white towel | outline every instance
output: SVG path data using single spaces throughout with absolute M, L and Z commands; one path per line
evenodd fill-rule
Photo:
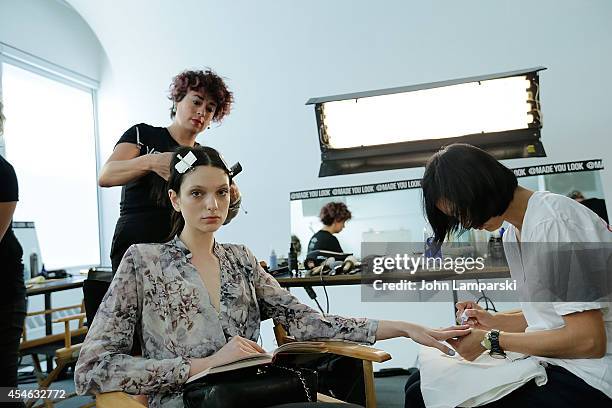
M 458 355 L 450 357 L 433 348 L 421 347 L 419 354 L 419 364 L 421 380 L 421 389 L 425 405 L 429 408 L 468 407 L 477 407 L 500 399 L 534 378 L 538 387 L 547 383 L 547 375 L 545 369 L 537 359 L 519 354 L 508 352 L 508 359 L 495 359 L 485 353 L 472 362 L 467 361 Z

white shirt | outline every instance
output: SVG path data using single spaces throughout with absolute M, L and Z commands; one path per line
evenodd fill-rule
M 550 242 L 581 242 L 591 243 L 595 242 L 612 243 L 612 231 L 606 223 L 588 208 L 567 197 L 547 192 L 535 192 L 529 199 L 520 234 L 520 243 L 531 242 L 545 243 Z M 555 329 L 564 326 L 563 316 L 572 313 L 597 309 L 602 310 L 607 336 L 607 349 L 604 357 L 597 359 L 571 359 L 536 357 L 541 360 L 565 368 L 589 384 L 605 393 L 608 397 L 612 398 L 612 315 L 609 302 L 521 302 L 522 310 L 528 325 L 526 332 Z M 503 237 L 504 247 L 512 278 L 523 281 L 535 272 L 525 265 L 534 265 L 540 260 L 526 259 L 538 255 L 538 251 L 521 250 L 517 238 L 517 229 L 510 224 Z

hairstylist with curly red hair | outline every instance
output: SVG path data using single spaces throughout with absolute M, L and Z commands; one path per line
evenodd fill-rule
M 196 137 L 209 128 L 212 122 L 219 123 L 229 114 L 234 98 L 221 77 L 208 68 L 203 71 L 185 71 L 174 77 L 170 87 L 169 98 L 172 102 L 170 113 L 172 123 L 166 127 L 158 127 L 143 123 L 132 126 L 121 136 L 112 153 L 102 168 L 99 177 L 99 186 L 104 187 L 122 186 L 119 218 L 116 224 L 110 255 L 114 275 L 127 248 L 136 243 L 165 243 L 171 236 L 171 206 L 167 196 L 166 182 L 170 173 L 170 163 L 173 152 L 181 146 L 197 146 Z M 91 321 L 108 285 L 89 291 L 97 294 L 85 293 L 86 307 L 89 321 Z M 240 205 L 240 195 L 236 185 L 232 184 L 230 194 L 230 209 L 226 224 L 237 215 Z
M 125 252 L 130 245 L 138 243 L 158 243 L 167 241 L 171 231 L 170 210 L 170 203 L 167 197 L 166 181 L 169 175 L 172 152 L 180 146 L 195 147 L 197 136 L 210 126 L 211 122 L 220 122 L 229 112 L 234 97 L 227 88 L 222 78 L 210 70 L 204 71 L 185 71 L 175 77 L 170 85 L 171 113 L 172 123 L 166 127 L 157 127 L 142 123 L 129 128 L 118 141 L 113 152 L 101 170 L 99 181 L 101 187 L 123 186 L 120 207 L 120 216 L 117 222 L 111 250 L 112 267 L 115 272 Z M 233 209 L 230 213 L 230 220 L 238 213 L 239 191 L 234 187 L 231 201 Z

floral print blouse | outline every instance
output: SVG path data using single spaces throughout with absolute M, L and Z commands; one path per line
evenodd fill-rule
M 277 281 L 262 269 L 250 250 L 242 245 L 214 243 L 213 252 L 219 260 L 221 273 L 220 306 L 219 312 L 212 306 L 208 293 L 197 270 L 190 262 L 191 254 L 179 237 L 163 244 L 133 244 L 126 253 L 94 319 L 81 349 L 74 376 L 77 394 L 123 391 L 132 394 L 148 394 L 150 407 L 182 407 L 182 386 L 187 380 L 190 367 L 189 359 L 210 356 L 221 348 L 234 336 L 238 335 L 254 341 L 258 340 L 261 321 L 270 318 L 281 323 L 296 340 L 304 340 L 328 338 L 374 343 L 378 322 L 374 320 L 325 315 L 301 303 L 288 291 L 280 287 Z M 130 356 L 134 332 L 138 333 L 142 347 L 142 356 Z

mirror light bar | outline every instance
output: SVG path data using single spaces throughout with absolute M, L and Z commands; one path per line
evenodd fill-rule
M 483 148 L 496 145 L 491 152 L 504 152 L 500 158 L 539 156 L 545 155 L 539 141 L 541 124 L 538 72 L 545 67 L 413 86 L 311 99 L 306 103 L 315 105 L 323 163 L 329 162 L 327 168 L 335 167 L 334 174 L 342 174 L 423 165 L 430 155 L 444 145 L 459 141 L 478 145 Z

